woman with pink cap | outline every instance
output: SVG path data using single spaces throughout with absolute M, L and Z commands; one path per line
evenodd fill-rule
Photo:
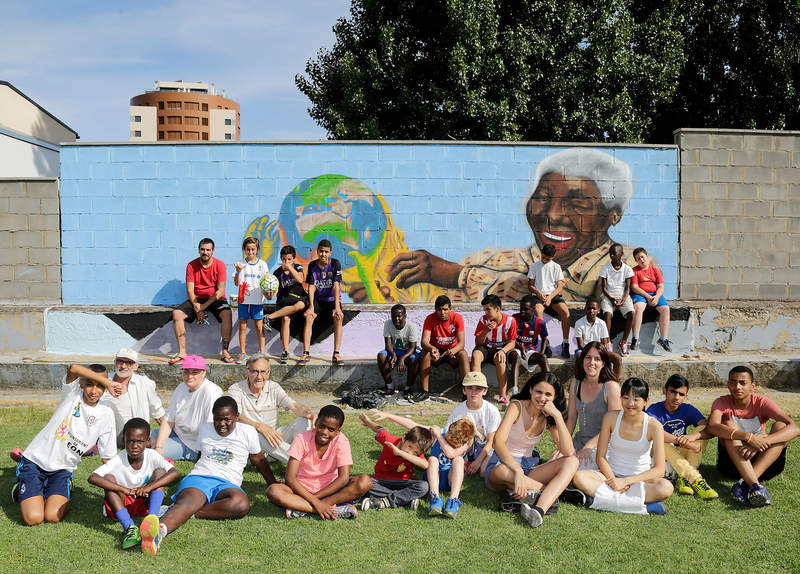
M 175 390 L 171 398 L 161 428 L 154 431 L 153 438 L 156 442 L 155 450 L 163 456 L 176 460 L 187 460 L 196 461 L 199 455 L 197 442 L 199 430 L 203 424 L 212 422 L 212 409 L 214 402 L 224 393 L 220 387 L 206 378 L 206 363 L 203 357 L 196 355 L 189 355 L 183 359 L 181 367 L 182 381 Z

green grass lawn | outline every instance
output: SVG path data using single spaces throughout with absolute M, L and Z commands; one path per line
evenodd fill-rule
M 774 505 L 760 509 L 744 509 L 730 498 L 730 480 L 722 480 L 713 468 L 717 445 L 712 441 L 700 470 L 721 496 L 717 501 L 704 502 L 693 497 L 671 496 L 666 516 L 642 516 L 605 513 L 564 505 L 538 529 L 532 529 L 518 516 L 497 512 L 497 496 L 485 490 L 482 479 L 468 477 L 462 496 L 464 505 L 455 521 L 427 516 L 427 504 L 422 504 L 417 514 L 405 509 L 361 512 L 357 520 L 326 522 L 313 518 L 287 520 L 281 511 L 266 500 L 264 482 L 255 470 L 245 472 L 243 486 L 253 503 L 250 515 L 240 521 L 214 522 L 193 519 L 166 538 L 156 558 L 119 548 L 120 525 L 102 517 L 102 491 L 87 484 L 88 475 L 101 463 L 95 456 L 82 462 L 76 473 L 71 510 L 63 523 L 28 527 L 21 525 L 19 508 L 8 496 L 15 478 L 13 464 L 6 454 L 13 446 L 25 447 L 53 413 L 49 408 L 11 407 L 0 410 L 0 572 L 215 572 L 224 570 L 275 572 L 536 572 L 679 572 L 708 573 L 800 572 L 797 542 L 800 537 L 800 482 L 796 448 L 791 448 L 785 473 L 767 483 Z M 353 447 L 354 473 L 370 473 L 381 451 L 371 432 L 359 424 L 354 410 L 348 409 L 344 429 Z M 443 424 L 446 415 L 424 417 L 421 422 Z M 192 467 L 183 461 L 176 466 L 183 475 Z M 553 446 L 548 439 L 541 450 L 548 455 Z M 282 478 L 283 468 L 274 464 L 275 475 Z

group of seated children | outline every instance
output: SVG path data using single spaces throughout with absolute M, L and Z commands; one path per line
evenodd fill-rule
M 272 320 L 281 319 L 280 333 L 282 349 L 279 361 L 283 364 L 288 363 L 291 316 L 304 311 L 303 353 L 299 360 L 302 365 L 310 360 L 310 349 L 313 326 L 318 316 L 322 316 L 326 321 L 333 321 L 334 349 L 332 361 L 337 367 L 344 364 L 340 354 L 344 313 L 341 306 L 341 287 L 342 275 L 340 262 L 331 256 L 332 246 L 329 240 L 324 239 L 319 242 L 316 251 L 318 258 L 310 262 L 305 276 L 302 265 L 294 261 L 297 255 L 295 248 L 290 245 L 283 246 L 280 251 L 281 264 L 272 274 L 278 281 L 264 279 L 269 273 L 266 263 L 258 257 L 260 242 L 256 237 L 246 237 L 242 246 L 244 261 L 235 263 L 234 283 L 239 288 L 238 307 L 240 352 L 236 359 L 239 364 L 246 363 L 246 333 L 248 320 L 253 320 L 261 355 L 265 353 L 265 334 L 272 331 Z M 276 309 L 265 317 L 263 306 L 266 300 L 276 297 Z
M 113 413 L 98 401 L 105 390 L 118 394 L 118 384 L 107 378 L 104 367 L 71 365 L 62 383 L 62 401 L 52 417 L 21 455 L 13 495 L 20 504 L 22 519 L 27 525 L 60 521 L 69 509 L 72 474 L 83 454 L 96 444 L 103 463 L 88 480 L 105 491 L 105 513 L 118 519 L 123 530 L 122 548 L 140 546 L 144 552 L 155 556 L 166 536 L 193 517 L 216 520 L 241 518 L 250 512 L 250 501 L 241 487 L 245 464 L 252 463 L 268 485 L 267 497 L 291 519 L 313 513 L 323 519 L 356 518 L 359 499 L 362 510 L 407 507 L 417 510 L 420 499 L 430 492 L 429 514 L 456 518 L 462 505 L 460 494 L 465 475 L 481 475 L 488 489 L 500 494 L 500 510 L 519 513 L 533 528 L 542 524 L 545 516 L 557 513 L 559 500 L 616 512 L 663 514 L 674 485 L 665 476 L 669 460 L 679 494 L 696 494 L 704 500 L 718 497 L 697 470 L 707 439 L 718 437 L 718 471 L 736 480 L 731 497 L 750 508 L 771 504 L 770 494 L 761 483 L 784 470 L 787 443 L 800 435 L 800 427 L 771 400 L 753 392 L 756 386 L 751 369 L 741 366 L 731 369 L 728 379 L 729 394 L 715 400 L 708 419 L 686 402 L 689 384 L 683 376 L 673 374 L 662 388 L 666 399 L 647 408 L 649 389 L 644 379 L 630 378 L 622 383 L 616 402 L 606 395 L 602 384 L 591 392 L 619 408 L 601 411 L 598 434 L 586 442 L 570 435 L 575 427 L 573 410 L 585 410 L 572 395 L 568 420 L 564 388 L 553 372 L 537 372 L 512 399 L 502 418 L 495 406 L 483 400 L 488 387 L 484 374 L 475 370 L 464 375 L 463 388 L 466 399 L 451 412 L 443 428 L 418 424 L 408 418 L 374 410 L 359 417 L 383 447 L 373 475 L 350 475 L 353 460 L 348 439 L 341 431 L 345 413 L 333 404 L 322 407 L 312 429 L 296 435 L 289 449 L 285 482 L 277 483 L 262 450 L 255 427 L 238 422 L 239 407 L 231 396 L 218 397 L 212 407 L 212 422 L 204 422 L 198 434 L 199 459 L 190 473 L 182 479 L 170 506 L 162 506 L 164 487 L 180 478 L 171 461 L 147 446 L 150 424 L 140 417 L 129 420 L 123 428 L 124 450 L 114 455 L 116 434 Z M 585 392 L 600 379 L 615 383 L 604 349 L 594 342 L 584 349 L 575 376 Z M 557 447 L 548 461 L 542 462 L 537 448 L 546 428 Z M 408 429 L 402 437 L 394 436 L 377 423 L 385 419 Z M 584 444 L 594 447 L 594 468 L 582 466 Z M 416 468 L 425 470 L 427 481 L 414 477 Z M 145 516 L 138 529 L 131 516 Z M 582 412 L 581 425 L 590 418 Z

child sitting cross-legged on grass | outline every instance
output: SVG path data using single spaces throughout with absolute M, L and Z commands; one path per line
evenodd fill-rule
M 341 431 L 344 420 L 344 412 L 336 405 L 326 405 L 320 410 L 313 429 L 297 435 L 291 445 L 288 452 L 290 458 L 286 469 L 286 482 L 273 484 L 267 489 L 267 496 L 274 504 L 285 508 L 286 518 L 296 518 L 311 513 L 317 513 L 321 519 L 357 518 L 357 510 L 353 503 L 369 491 L 372 486 L 372 479 L 366 474 L 350 477 L 350 468 L 353 463 L 349 440 Z
M 455 518 L 462 504 L 459 496 L 465 473 L 465 464 L 464 455 L 472 446 L 475 435 L 475 424 L 470 417 L 466 416 L 449 425 L 443 435 L 439 427 L 430 427 L 436 438 L 431 450 L 428 462 L 427 476 L 431 497 L 429 508 L 429 513 L 433 515 L 444 515 L 450 518 Z M 440 496 L 440 491 L 449 491 L 450 496 L 445 504 Z
M 105 503 L 104 512 L 106 516 L 116 517 L 123 529 L 122 548 L 129 549 L 139 545 L 141 538 L 137 527 L 130 516 L 158 515 L 165 494 L 163 487 L 177 480 L 180 476 L 174 465 L 154 450 L 146 447 L 150 434 L 150 424 L 143 419 L 136 417 L 125 422 L 122 433 L 125 448 L 105 464 L 101 466 L 90 475 L 88 482 L 105 490 Z
M 422 426 L 407 418 L 375 410 L 369 410 L 375 421 L 389 420 L 410 430 L 402 437 L 393 436 L 363 413 L 359 417 L 362 423 L 376 433 L 375 440 L 384 446 L 382 452 L 375 466 L 375 470 L 372 480 L 372 487 L 362 503 L 362 510 L 372 509 L 396 508 L 400 506 L 407 506 L 413 510 L 417 509 L 420 498 L 428 493 L 428 482 L 414 477 L 415 467 L 425 470 L 430 466 L 424 455 L 433 442 L 433 434 L 428 427 Z

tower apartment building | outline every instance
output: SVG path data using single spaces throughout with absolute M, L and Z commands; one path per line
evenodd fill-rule
M 238 103 L 225 97 L 224 89 L 218 96 L 214 85 L 200 82 L 185 82 L 181 80 L 172 82 L 156 81 L 153 89 L 130 99 L 130 141 L 146 142 L 165 141 L 240 141 L 240 108 Z

